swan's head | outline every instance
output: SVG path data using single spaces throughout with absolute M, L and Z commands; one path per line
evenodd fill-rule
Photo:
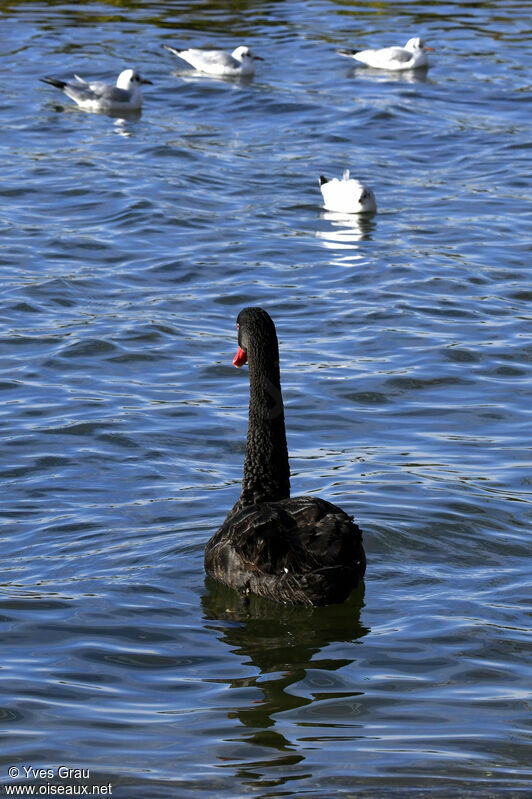
M 116 84 L 117 88 L 127 90 L 131 90 L 135 87 L 139 87 L 144 84 L 148 84 L 152 85 L 152 81 L 147 79 L 143 79 L 139 73 L 132 69 L 127 69 L 122 71 L 118 77 Z
M 424 41 L 419 37 L 416 37 L 409 39 L 405 46 L 405 49 L 412 52 L 417 52 L 427 50 L 432 50 L 432 47 L 426 47 Z
M 245 46 L 239 46 L 232 52 L 232 56 L 237 60 L 243 63 L 250 63 L 256 60 L 264 60 L 259 56 L 253 54 L 249 47 Z
M 237 367 L 241 367 L 247 362 L 248 356 L 248 350 L 258 346 L 259 344 L 272 348 L 272 354 L 274 348 L 277 353 L 278 360 L 278 351 L 277 338 L 274 324 L 268 313 L 260 307 L 248 307 L 239 312 L 237 319 L 238 341 L 238 350 L 233 360 L 233 364 Z

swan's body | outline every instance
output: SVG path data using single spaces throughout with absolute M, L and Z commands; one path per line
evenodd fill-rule
M 80 107 L 87 111 L 99 113 L 111 113 L 133 111 L 139 110 L 142 105 L 142 96 L 141 85 L 153 83 L 149 80 L 144 79 L 132 69 L 126 69 L 120 73 L 115 86 L 101 82 L 88 82 L 76 75 L 76 81 L 63 81 L 50 77 L 40 79 L 46 83 L 60 89 Z
M 283 603 L 321 605 L 342 602 L 358 584 L 365 571 L 365 557 L 360 529 L 342 509 L 320 498 L 308 496 L 290 498 L 289 466 L 280 380 L 278 346 L 274 324 L 268 314 L 260 308 L 245 308 L 238 316 L 239 349 L 234 362 L 239 367 L 248 360 L 250 377 L 249 425 L 241 496 L 218 531 L 208 543 L 205 552 L 205 569 L 211 577 L 245 594 L 252 592 Z
M 324 202 L 324 206 L 327 210 L 342 213 L 374 213 L 377 209 L 375 198 L 372 190 L 357 180 L 350 177 L 349 170 L 345 170 L 341 180 L 336 178 L 332 180 L 320 175 L 320 186 Z
M 218 50 L 206 50 L 191 48 L 183 50 L 179 50 L 167 45 L 162 45 L 168 50 L 191 65 L 198 71 L 216 76 L 235 77 L 253 75 L 255 70 L 255 60 L 262 60 L 261 56 L 254 55 L 247 46 L 239 46 L 231 53 Z
M 357 61 L 373 68 L 395 71 L 409 70 L 428 67 L 428 60 L 426 51 L 433 49 L 426 46 L 420 37 L 413 37 L 402 47 L 396 46 L 377 49 L 370 49 L 359 51 L 348 49 L 337 49 L 338 54 L 353 58 Z

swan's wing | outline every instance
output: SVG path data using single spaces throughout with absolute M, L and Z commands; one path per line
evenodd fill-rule
M 243 593 L 254 593 L 288 604 L 320 605 L 343 601 L 358 583 L 366 570 L 361 530 L 343 510 L 323 500 L 313 497 L 296 497 L 276 502 L 266 502 L 244 507 L 231 513 L 222 526 L 208 543 L 205 552 L 205 569 L 211 577 Z

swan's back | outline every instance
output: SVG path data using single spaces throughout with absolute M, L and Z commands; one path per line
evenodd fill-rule
M 318 497 L 301 496 L 272 502 L 262 502 L 233 510 L 221 527 L 209 542 L 205 554 L 205 566 L 207 573 L 215 579 L 243 593 L 252 592 L 280 602 L 293 604 L 324 605 L 344 601 L 365 574 L 365 558 L 360 529 L 342 509 Z

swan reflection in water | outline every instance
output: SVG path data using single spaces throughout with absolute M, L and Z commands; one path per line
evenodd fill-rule
M 307 760 L 306 749 L 315 750 L 317 739 L 337 733 L 335 718 L 344 736 L 349 728 L 354 728 L 353 737 L 359 736 L 362 721 L 356 718 L 360 712 L 359 699 L 363 694 L 362 680 L 358 680 L 356 668 L 350 669 L 360 651 L 357 641 L 370 631 L 361 624 L 360 613 L 363 603 L 363 582 L 345 603 L 318 607 L 284 605 L 253 595 L 245 597 L 208 577 L 202 603 L 205 627 L 214 631 L 235 658 L 234 676 L 210 680 L 236 690 L 233 707 L 227 711 L 227 717 L 234 720 L 227 736 L 218 745 L 213 760 L 220 768 L 231 769 L 236 777 L 251 786 L 279 784 L 308 776 L 309 765 L 300 773 L 295 767 Z M 342 711 L 335 710 L 340 702 Z

